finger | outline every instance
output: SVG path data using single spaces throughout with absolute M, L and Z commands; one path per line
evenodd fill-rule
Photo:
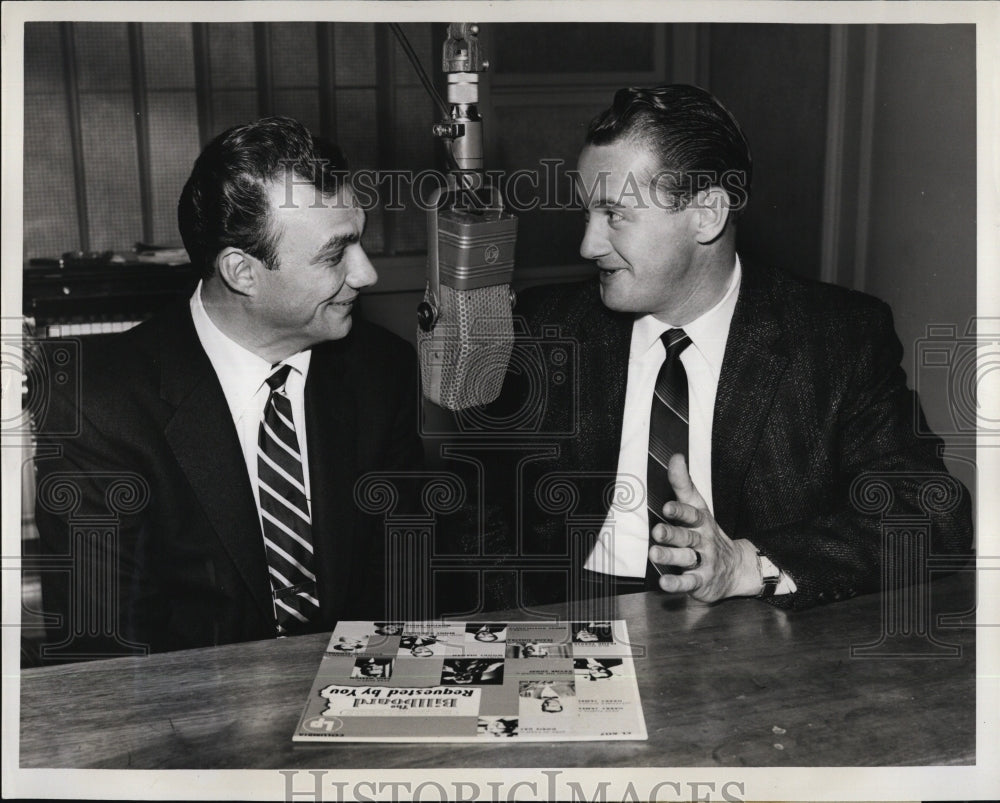
M 672 523 L 682 524 L 689 527 L 696 527 L 701 525 L 704 520 L 704 511 L 689 504 L 685 504 L 678 501 L 671 501 L 664 504 L 662 511 L 664 518 L 670 519 Z
M 678 575 L 664 574 L 660 576 L 659 581 L 660 588 L 665 591 L 672 593 L 688 593 L 697 589 L 701 581 L 696 574 L 683 573 Z
M 649 559 L 655 564 L 663 566 L 673 566 L 683 569 L 692 569 L 697 567 L 702 563 L 699 554 L 695 550 L 688 548 L 674 548 L 658 546 L 654 546 L 649 549 Z
M 691 480 L 684 455 L 678 452 L 671 457 L 668 464 L 668 477 L 676 498 L 681 503 L 688 504 L 700 509 L 707 509 L 706 503 Z
M 687 528 L 664 523 L 659 523 L 654 526 L 651 532 L 652 537 L 655 542 L 661 544 L 671 547 L 693 547 L 697 546 L 696 542 L 697 534 Z

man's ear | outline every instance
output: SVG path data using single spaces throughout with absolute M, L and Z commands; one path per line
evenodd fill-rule
M 702 244 L 709 244 L 718 238 L 724 231 L 729 218 L 730 208 L 730 200 L 727 192 L 721 188 L 714 186 L 700 191 L 695 195 L 694 204 L 697 213 L 696 222 L 696 240 Z
M 260 261 L 240 249 L 233 247 L 227 247 L 220 252 L 216 260 L 216 266 L 218 275 L 227 288 L 241 295 L 252 296 L 256 294 L 257 288 L 257 272 L 255 268 L 260 265 Z

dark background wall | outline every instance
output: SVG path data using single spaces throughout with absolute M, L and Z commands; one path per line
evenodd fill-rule
M 870 189 L 866 210 L 867 233 L 857 260 L 854 285 L 887 301 L 894 310 L 896 327 L 905 348 L 907 373 L 918 389 L 932 427 L 946 438 L 953 460 L 950 468 L 971 487 L 975 476 L 971 444 L 978 410 L 975 398 L 976 354 L 974 323 L 976 307 L 976 209 L 975 98 L 973 33 L 968 26 L 887 26 L 879 31 L 869 177 Z M 942 366 L 934 353 L 942 355 L 949 366 Z M 996 271 L 995 264 L 982 269 Z
M 543 159 L 573 168 L 587 122 L 622 85 L 682 81 L 708 87 L 734 111 L 755 150 L 755 179 L 751 205 L 740 227 L 740 253 L 808 277 L 833 281 L 880 295 L 893 305 L 911 382 L 920 384 L 931 425 L 948 434 L 951 456 L 962 458 L 965 443 L 954 423 L 955 396 L 944 381 L 928 386 L 918 362 L 918 345 L 932 323 L 964 333 L 976 310 L 975 28 L 971 25 L 887 25 L 507 23 L 483 25 L 481 37 L 493 63 L 481 86 L 488 168 L 544 170 Z M 429 130 L 437 115 L 387 25 L 370 23 L 33 23 L 25 28 L 24 257 L 53 256 L 72 249 L 127 251 L 136 242 L 178 243 L 173 205 L 200 146 L 228 125 L 268 114 L 291 114 L 342 145 L 355 167 L 421 169 L 442 164 Z M 366 241 L 382 279 L 365 301 L 364 313 L 413 341 L 415 307 L 423 291 L 424 220 L 419 208 L 371 213 Z M 517 284 L 567 280 L 588 275 L 577 253 L 583 225 L 578 210 L 523 212 L 517 250 Z M 444 24 L 414 23 L 403 26 L 424 65 L 439 84 Z M 971 464 L 952 462 L 967 485 L 975 479 Z

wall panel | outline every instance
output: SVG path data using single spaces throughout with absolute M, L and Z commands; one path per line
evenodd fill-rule
M 321 118 L 319 97 L 316 88 L 310 89 L 276 89 L 274 93 L 274 105 L 271 113 L 277 116 L 288 116 L 297 119 L 312 132 L 319 134 L 321 130 Z
M 708 87 L 735 114 L 749 140 L 755 162 L 750 204 L 738 230 L 738 247 L 744 255 L 813 278 L 819 278 L 827 102 L 829 27 L 820 25 L 720 24 L 708 26 L 709 49 Z
M 273 84 L 277 88 L 310 88 L 315 89 L 318 85 L 318 61 L 316 31 L 316 23 L 308 22 L 295 22 L 293 23 L 274 23 L 270 25 L 272 73 Z
M 147 95 L 150 185 L 152 214 L 151 241 L 163 245 L 180 245 L 176 221 L 176 204 L 199 148 L 199 139 L 192 25 L 186 24 L 144 24 L 143 29 L 143 46 Z
M 218 89 L 256 88 L 255 48 L 252 23 L 215 23 L 209 25 L 209 41 L 210 63 L 213 86 Z
M 25 93 L 29 95 L 42 94 L 63 93 L 65 88 L 59 27 L 57 23 L 45 22 L 27 22 L 24 28 L 24 83 Z
M 336 74 L 336 86 L 341 87 L 374 87 L 375 59 L 375 26 L 370 23 L 336 23 L 334 27 L 334 59 Z
M 51 136 L 51 132 L 67 129 L 69 124 L 63 95 L 32 94 L 25 97 L 24 180 L 24 258 L 55 256 L 79 246 L 76 197 L 73 188 L 74 181 L 72 153 L 68 139 Z
M 484 114 L 489 168 L 506 170 L 507 174 L 527 169 L 535 174 L 536 190 L 526 178 L 516 184 L 516 200 L 528 205 L 535 201 L 547 208 L 520 211 L 515 261 L 519 274 L 526 277 L 534 268 L 583 262 L 578 253 L 584 222 L 565 171 L 575 169 L 589 119 L 610 103 L 616 90 L 626 85 L 663 83 L 667 70 L 666 25 L 586 23 L 546 24 L 519 23 L 487 26 L 488 56 L 493 66 Z M 555 172 L 542 162 L 553 160 L 561 164 Z
M 626 75 L 652 79 L 662 75 L 664 53 L 662 49 L 662 26 L 646 24 L 614 23 L 506 23 L 489 26 L 493 45 L 490 51 L 490 60 L 497 78 L 496 84 L 522 83 L 526 75 L 537 76 L 542 82 L 561 83 L 588 83 L 618 80 Z
M 59 29 L 57 23 L 32 22 L 25 25 L 24 190 L 24 231 L 23 252 L 24 258 L 56 255 L 79 246 L 72 149 Z
M 192 92 L 151 92 L 148 101 L 153 219 L 153 242 L 162 245 L 181 245 L 181 240 L 177 229 L 176 214 L 177 201 L 199 150 L 197 116 Z
M 435 145 L 428 129 L 437 115 L 395 40 L 381 34 L 397 55 L 387 83 L 376 82 L 375 24 L 291 22 L 287 23 L 142 23 L 131 29 L 124 23 L 30 23 L 26 28 L 25 77 L 25 170 L 33 176 L 25 186 L 25 258 L 54 255 L 84 246 L 126 251 L 141 238 L 170 245 L 177 242 L 175 203 L 202 142 L 231 126 L 258 118 L 263 110 L 295 117 L 318 134 L 325 122 L 356 168 L 425 167 L 433 165 Z M 425 246 L 422 211 L 408 210 L 393 220 L 399 251 L 421 251 Z M 407 24 L 405 29 L 426 68 L 434 72 L 437 66 L 431 24 Z M 365 244 L 376 253 L 387 248 L 385 212 L 371 210 Z M 72 55 L 72 70 L 64 62 Z
M 80 93 L 126 91 L 131 91 L 131 72 L 129 57 L 127 25 L 123 23 L 75 23 L 73 27 Z
M 218 134 L 233 126 L 249 122 L 259 117 L 258 95 L 256 89 L 215 90 L 211 95 L 212 112 L 214 125 L 214 133 Z
M 950 444 L 949 453 L 965 457 L 948 465 L 975 493 L 975 453 L 956 411 L 968 421 L 975 420 L 977 387 L 973 371 L 962 377 L 958 356 L 968 357 L 977 340 L 966 333 L 977 311 L 977 204 L 975 27 L 969 25 L 913 26 L 879 26 L 874 79 L 876 117 L 872 133 L 871 216 L 867 246 L 864 290 L 884 299 L 892 305 L 910 384 L 918 389 L 930 426 Z M 917 356 L 929 325 L 952 327 L 956 337 L 939 341 L 938 349 L 951 350 L 951 363 L 922 365 Z M 979 343 L 981 362 L 995 352 Z M 996 271 L 996 265 L 983 265 L 984 270 Z
M 142 25 L 147 89 L 152 92 L 159 90 L 195 90 L 195 81 L 192 25 L 184 23 L 147 23 Z
M 92 250 L 113 250 L 142 236 L 141 198 L 127 26 L 123 24 L 82 23 L 74 26 L 74 34 L 80 106 L 83 157 L 86 168 L 86 191 L 89 227 L 89 245 Z
M 376 94 L 375 89 L 340 89 L 337 93 L 338 123 L 338 143 L 346 156 L 351 169 L 375 169 L 378 165 L 377 131 L 375 110 Z M 369 210 L 365 238 L 366 247 L 376 253 L 381 252 L 385 244 L 384 235 L 383 211 L 379 208 Z
M 95 93 L 84 94 L 81 99 L 81 115 L 84 157 L 87 167 L 86 186 L 90 228 L 90 246 L 92 250 L 113 250 L 132 243 L 142 235 L 141 201 L 134 122 L 130 107 L 131 95 L 126 93 Z
M 430 134 L 431 128 L 436 119 L 431 104 L 424 102 L 426 95 L 422 86 L 396 89 L 395 112 L 392 124 L 395 134 L 395 147 L 394 160 L 397 167 L 417 173 L 422 170 L 428 170 L 434 166 L 434 151 L 437 144 Z M 425 214 L 417 199 L 411 197 L 413 193 L 408 191 L 401 201 L 407 208 L 397 214 L 396 230 L 397 252 L 401 253 L 422 251 L 426 250 L 426 229 Z
M 596 98 L 576 100 L 571 96 L 553 97 L 538 105 L 521 105 L 516 98 L 499 98 L 495 95 L 492 125 L 495 129 L 496 151 L 499 164 L 510 173 L 516 170 L 530 170 L 537 178 L 537 191 L 529 179 L 519 179 L 512 187 L 518 203 L 525 205 L 517 213 L 519 218 L 515 262 L 520 269 L 546 265 L 580 262 L 579 247 L 583 232 L 583 214 L 576 202 L 572 184 L 566 172 L 574 169 L 583 144 L 586 124 L 603 105 Z M 559 168 L 547 168 L 543 160 L 560 162 Z M 527 208 L 537 203 L 538 209 Z

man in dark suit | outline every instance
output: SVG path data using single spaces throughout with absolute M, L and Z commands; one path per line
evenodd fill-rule
M 271 118 L 230 129 L 211 142 L 197 160 L 177 206 L 179 226 L 188 255 L 204 276 L 190 300 L 121 335 L 83 343 L 80 398 L 53 397 L 51 422 L 79 421 L 78 435 L 59 439 L 59 456 L 39 461 L 37 519 L 44 551 L 69 560 L 71 571 L 43 573 L 43 607 L 58 618 L 42 658 L 100 657 L 212 645 L 330 629 L 339 618 L 377 618 L 384 614 L 385 537 L 377 522 L 361 515 L 353 497 L 354 482 L 368 470 L 403 471 L 420 467 L 422 451 L 416 428 L 416 365 L 412 349 L 389 332 L 352 316 L 360 292 L 378 279 L 361 244 L 366 215 L 354 202 L 341 155 L 289 118 Z
M 521 421 L 533 436 L 490 453 L 512 458 L 508 476 L 517 476 L 517 499 L 489 478 L 503 475 L 482 459 L 483 543 L 465 545 L 485 555 L 504 555 L 484 574 L 486 593 L 504 604 L 548 602 L 592 588 L 623 591 L 654 587 L 711 602 L 735 596 L 760 596 L 779 606 L 800 608 L 879 590 L 885 577 L 906 574 L 883 549 L 879 513 L 914 516 L 930 525 L 930 543 L 920 546 L 938 554 L 970 554 L 972 533 L 968 492 L 943 469 L 938 439 L 917 437 L 928 429 L 899 364 L 902 354 L 887 305 L 861 293 L 797 278 L 739 260 L 735 248 L 735 223 L 750 194 L 750 150 L 736 120 L 713 96 L 693 86 L 619 90 L 611 107 L 592 121 L 579 161 L 577 183 L 588 221 L 580 252 L 599 268 L 596 281 L 526 291 L 517 305 L 527 327 L 500 400 L 477 419 L 484 424 Z M 872 507 L 871 493 L 889 498 L 879 511 Z M 571 357 L 549 357 L 562 342 Z M 590 528 L 592 537 L 584 546 L 573 540 Z

